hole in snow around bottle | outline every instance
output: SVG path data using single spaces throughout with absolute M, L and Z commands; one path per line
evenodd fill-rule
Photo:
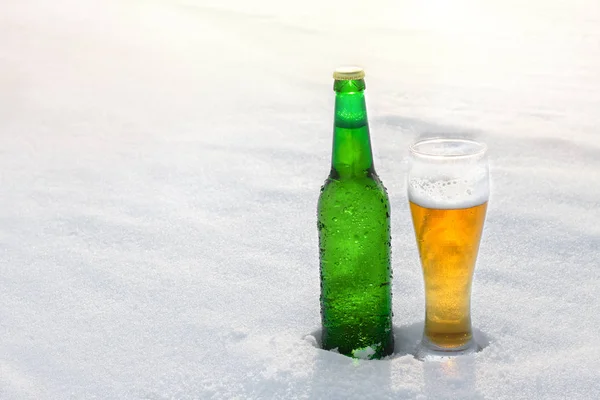
M 409 355 L 414 357 L 417 352 L 419 344 L 422 338 L 424 325 L 422 321 L 408 325 L 393 326 L 394 338 L 395 344 L 394 349 L 394 353 L 385 359 L 392 359 Z M 473 338 L 480 349 L 479 352 L 485 350 L 494 340 L 487 334 L 473 327 Z M 321 349 L 322 328 L 319 328 L 304 336 L 302 339 L 320 351 L 327 351 Z

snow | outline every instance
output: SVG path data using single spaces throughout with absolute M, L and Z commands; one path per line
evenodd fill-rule
M 351 399 L 355 398 L 400 399 L 595 399 L 600 397 L 599 295 L 600 183 L 600 3 L 594 0 L 474 1 L 375 0 L 351 6 L 341 1 L 91 0 L 5 1 L 0 7 L 0 399 Z M 392 210 L 394 319 L 397 354 L 383 361 L 357 360 L 319 349 L 318 253 L 315 209 L 319 189 L 329 170 L 333 112 L 332 70 L 342 64 L 359 64 L 366 69 L 367 96 L 376 168 L 389 193 Z M 418 137 L 451 133 L 484 141 L 489 147 L 491 181 L 489 210 L 474 279 L 472 317 L 482 352 L 443 362 L 420 362 L 412 356 L 423 329 L 423 285 L 406 196 L 407 147 Z

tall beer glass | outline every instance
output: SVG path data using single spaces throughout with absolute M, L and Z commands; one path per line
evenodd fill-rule
M 473 341 L 470 310 L 471 284 L 489 197 L 489 171 L 485 145 L 470 139 L 424 139 L 410 146 L 408 180 L 408 195 L 412 217 L 424 278 L 426 307 L 423 338 L 416 357 L 423 359 L 429 356 L 466 354 L 477 351 L 477 344 Z

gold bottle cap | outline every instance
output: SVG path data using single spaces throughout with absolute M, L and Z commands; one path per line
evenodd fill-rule
M 354 66 L 346 66 L 342 67 L 336 68 L 333 74 L 333 78 L 336 80 L 353 80 L 364 79 L 365 75 L 364 69 Z

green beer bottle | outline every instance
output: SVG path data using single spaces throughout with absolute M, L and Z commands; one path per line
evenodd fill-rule
M 320 255 L 322 338 L 322 347 L 327 350 L 336 349 L 342 354 L 360 358 L 379 358 L 393 353 L 394 341 L 392 329 L 390 208 L 387 193 L 374 169 L 364 94 L 365 86 L 363 69 L 354 67 L 336 69 L 334 73 L 335 108 L 332 162 L 330 174 L 322 187 L 318 203 L 318 224 Z

